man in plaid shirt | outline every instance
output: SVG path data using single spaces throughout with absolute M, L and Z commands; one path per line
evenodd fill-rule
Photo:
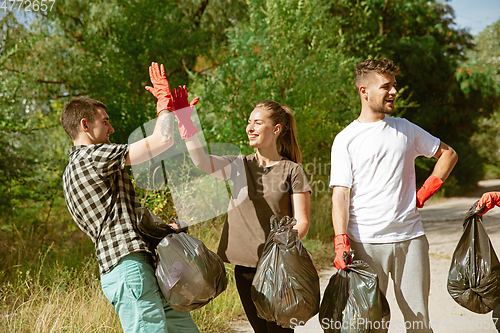
M 115 309 L 119 317 L 124 332 L 199 332 L 189 313 L 180 313 L 170 308 L 159 288 L 156 280 L 150 246 L 142 239 L 135 227 L 138 216 L 136 212 L 140 204 L 125 166 L 143 162 L 161 153 L 173 145 L 173 129 L 170 128 L 172 113 L 166 110 L 175 111 L 168 83 L 162 66 L 152 62 L 150 69 L 150 76 L 154 87 L 145 87 L 158 98 L 157 109 L 158 118 L 153 134 L 131 145 L 111 144 L 108 136 L 114 132 L 106 112 L 107 107 L 99 101 L 84 97 L 74 98 L 65 105 L 61 118 L 63 127 L 75 145 L 69 150 L 70 160 L 63 176 L 64 193 L 68 208 L 75 221 L 81 229 L 94 243 L 101 277 L 102 290 Z

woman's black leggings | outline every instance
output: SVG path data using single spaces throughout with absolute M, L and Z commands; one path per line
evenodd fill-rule
M 257 311 L 251 297 L 251 290 L 252 282 L 256 272 L 256 268 L 252 268 L 235 265 L 235 279 L 238 292 L 247 317 L 251 325 L 256 333 L 267 333 L 290 332 L 294 332 L 294 330 L 281 327 L 274 322 L 270 322 L 260 318 L 257 315 Z

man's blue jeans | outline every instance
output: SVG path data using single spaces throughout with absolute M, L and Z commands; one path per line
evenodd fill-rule
M 154 271 L 153 261 L 151 255 L 145 252 L 130 254 L 122 258 L 118 264 L 109 272 L 101 276 L 101 286 L 104 294 L 115 308 L 125 333 L 152 333 L 156 332 L 175 333 L 200 333 L 189 312 L 181 313 L 173 310 L 168 304 L 159 288 Z

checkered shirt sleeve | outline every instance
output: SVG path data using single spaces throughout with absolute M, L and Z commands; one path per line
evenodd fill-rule
M 74 146 L 69 150 L 70 160 L 63 175 L 63 187 L 67 206 L 74 220 L 83 232 L 91 239 L 95 246 L 97 258 L 101 275 L 110 271 L 119 261 L 123 257 L 131 252 L 142 251 L 150 252 L 147 244 L 142 239 L 135 228 L 136 210 L 140 205 L 136 193 L 125 166 L 125 160 L 129 149 L 129 145 L 107 144 L 85 146 Z

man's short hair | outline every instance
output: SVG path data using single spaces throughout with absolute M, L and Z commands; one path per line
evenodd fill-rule
M 61 122 L 64 129 L 69 136 L 73 140 L 77 139 L 79 134 L 79 124 L 82 119 L 86 119 L 90 123 L 94 122 L 94 118 L 97 113 L 97 108 L 100 107 L 106 110 L 107 106 L 103 103 L 94 99 L 86 97 L 79 97 L 71 99 L 64 107 L 61 117 Z
M 357 64 L 355 71 L 355 86 L 358 91 L 360 87 L 362 80 L 368 76 L 374 73 L 383 74 L 388 74 L 396 76 L 400 73 L 400 68 L 393 63 L 391 59 L 367 59 Z

